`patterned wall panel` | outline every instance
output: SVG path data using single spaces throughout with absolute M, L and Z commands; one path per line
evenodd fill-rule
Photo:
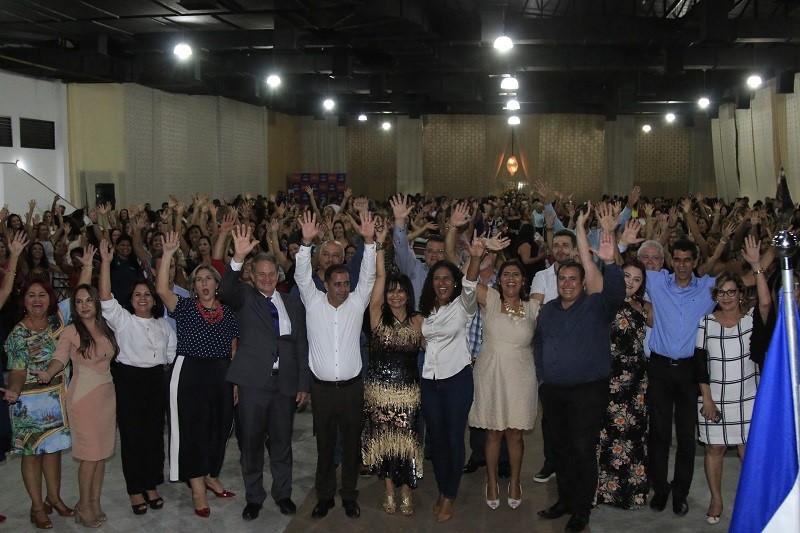
M 736 109 L 735 115 L 737 138 L 736 150 L 740 184 L 740 195 L 756 199 L 759 195 L 756 174 L 754 147 L 753 141 L 752 114 L 750 109 Z
M 430 194 L 454 196 L 483 195 L 488 191 L 489 180 L 485 174 L 485 117 L 476 115 L 432 115 L 424 117 L 423 128 L 423 167 L 425 192 Z
M 644 133 L 641 128 L 648 121 L 638 118 L 635 142 L 635 173 L 634 182 L 641 186 L 643 196 L 682 196 L 694 191 L 689 190 L 691 167 L 691 132 L 690 128 L 672 127 L 652 123 L 652 130 L 648 133 Z
M 582 200 L 601 196 L 605 173 L 605 125 L 603 116 L 585 115 L 552 115 L 536 115 L 539 125 L 539 163 L 537 167 L 539 177 L 561 192 L 574 194 L 576 199 Z
M 775 183 L 778 174 L 775 162 L 775 138 L 773 134 L 773 103 L 772 98 L 775 90 L 774 79 L 764 89 L 758 90 L 751 103 L 751 115 L 753 132 L 754 159 L 756 174 L 758 197 L 774 196 L 776 190 Z
M 138 187 L 152 190 L 156 190 L 154 170 L 153 143 L 153 111 L 152 90 L 145 87 L 133 84 L 124 84 L 124 132 L 126 147 L 126 157 L 127 175 L 124 184 L 120 184 L 122 190 L 117 192 L 119 201 L 125 204 L 139 198 L 151 200 L 150 196 L 138 196 Z
M 219 111 L 219 144 L 220 156 L 219 189 L 229 196 L 250 191 L 253 195 L 267 193 L 266 128 L 265 109 L 218 97 Z
M 800 93 L 786 95 L 786 100 L 787 146 L 789 147 L 787 155 L 787 160 L 784 164 L 787 180 L 793 199 L 800 199 L 800 150 L 797 148 L 800 147 Z M 796 88 L 800 92 L 800 85 Z
M 346 128 L 347 164 L 347 186 L 352 189 L 355 194 L 365 194 L 371 198 L 382 200 L 397 192 L 397 128 L 393 127 L 388 132 L 381 129 L 379 121 L 374 120 L 365 122 L 352 121 Z M 392 120 L 392 126 L 396 125 Z

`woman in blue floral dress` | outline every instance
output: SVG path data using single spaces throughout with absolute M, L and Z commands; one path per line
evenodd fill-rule
M 599 476 L 596 503 L 627 509 L 645 506 L 649 489 L 646 475 L 648 428 L 648 418 L 645 399 L 647 387 L 646 361 L 643 346 L 646 325 L 652 325 L 653 313 L 651 303 L 643 301 L 646 271 L 643 264 L 636 259 L 630 259 L 623 266 L 626 285 L 626 299 L 612 323 L 611 339 L 612 365 L 609 402 L 598 444 Z

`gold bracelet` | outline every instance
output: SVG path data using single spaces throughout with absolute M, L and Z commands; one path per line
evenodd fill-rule
M 766 271 L 763 269 L 759 269 L 757 270 L 753 270 L 753 275 L 762 274 Z

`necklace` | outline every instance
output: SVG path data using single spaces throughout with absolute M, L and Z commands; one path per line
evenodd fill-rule
M 218 324 L 223 318 L 223 311 L 221 306 L 218 300 L 214 300 L 213 305 L 214 306 L 210 311 L 201 305 L 200 300 L 196 300 L 196 305 L 199 312 L 206 323 L 211 324 Z
M 523 321 L 525 318 L 525 311 L 524 306 L 520 300 L 518 308 L 512 308 L 505 299 L 502 304 L 506 314 L 510 316 L 515 323 Z

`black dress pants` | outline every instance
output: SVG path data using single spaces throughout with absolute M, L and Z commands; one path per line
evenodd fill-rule
M 609 394 L 609 385 L 607 379 L 573 386 L 558 386 L 545 383 L 540 386 L 539 393 L 544 410 L 552 415 L 549 420 L 557 474 L 558 502 L 572 513 L 589 516 L 598 482 L 598 470 L 596 452 L 597 441 L 607 407 Z
M 649 468 L 648 473 L 652 487 L 657 494 L 669 491 L 668 472 L 669 455 L 672 438 L 672 425 L 674 416 L 677 446 L 673 481 L 672 486 L 673 496 L 679 499 L 687 497 L 691 485 L 694 470 L 698 388 L 695 378 L 692 358 L 673 361 L 652 352 L 648 365 L 648 377 L 649 381 L 647 398 L 650 426 L 649 449 Z

